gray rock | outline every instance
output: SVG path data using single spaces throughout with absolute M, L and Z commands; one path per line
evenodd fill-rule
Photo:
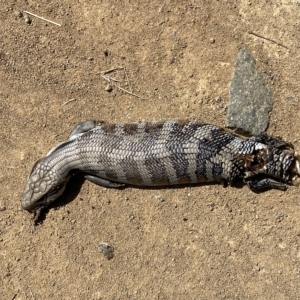
M 108 260 L 112 259 L 114 256 L 114 250 L 113 246 L 112 246 L 109 244 L 105 242 L 101 242 L 103 243 L 100 243 L 98 247 L 98 251 L 102 253 Z
M 271 89 L 267 85 L 261 73 L 257 68 L 255 60 L 246 49 L 242 49 L 238 55 L 232 80 L 230 86 L 230 100 L 227 117 L 227 127 L 233 127 L 245 132 L 250 133 L 254 135 L 258 135 L 266 130 L 269 122 L 269 113 L 272 109 L 273 103 L 273 94 Z

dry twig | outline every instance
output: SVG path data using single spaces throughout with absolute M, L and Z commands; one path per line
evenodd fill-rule
M 35 300 L 35 298 L 31 290 L 30 289 L 30 293 L 33 300 Z
M 25 13 L 33 16 L 40 19 L 53 24 L 59 26 L 61 26 L 61 24 L 55 22 L 44 18 L 32 13 L 27 11 L 22 11 Z
M 71 99 L 70 99 L 63 103 L 61 106 L 62 107 L 66 105 L 71 102 L 75 101 L 77 99 L 75 98 Z
M 48 112 L 50 107 L 49 100 L 48 96 L 47 98 L 47 101 L 45 109 L 45 120 L 44 127 L 48 126 L 47 125 L 48 116 Z
M 117 71 L 118 70 L 122 70 L 125 68 L 121 67 L 116 67 L 118 68 L 114 68 L 104 71 L 103 71 L 100 73 L 104 75 Z
M 146 100 L 146 98 L 145 98 L 133 93 L 131 85 L 126 71 L 125 67 L 116 67 L 118 68 L 114 68 L 104 71 L 100 72 L 100 76 L 111 84 L 111 85 L 116 87 L 122 91 L 136 97 L 141 99 Z M 129 86 L 130 90 L 130 91 L 123 88 L 117 84 L 115 83 L 118 82 L 122 83 L 122 80 L 118 80 L 108 75 L 109 74 L 116 71 L 120 71 L 118 70 L 123 70 L 126 77 L 126 80 Z
M 125 68 L 124 66 L 124 72 L 126 76 L 126 77 L 130 90 L 131 94 L 133 92 L 129 79 Z
M 290 49 L 286 46 L 280 43 L 276 42 L 276 41 L 271 39 L 258 34 L 253 32 L 254 31 L 248 31 L 248 33 L 263 39 L 267 40 L 276 44 L 279 46 L 283 47 L 289 50 Z

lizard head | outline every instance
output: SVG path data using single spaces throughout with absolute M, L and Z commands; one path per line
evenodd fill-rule
M 30 212 L 35 212 L 40 209 L 48 205 L 59 197 L 64 191 L 67 180 L 67 178 L 60 179 L 58 178 L 62 178 L 56 174 L 55 168 L 50 168 L 47 162 L 47 156 L 37 161 L 33 167 L 31 172 L 27 180 L 25 190 L 22 196 L 21 202 L 22 208 Z

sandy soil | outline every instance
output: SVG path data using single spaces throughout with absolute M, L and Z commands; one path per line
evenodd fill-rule
M 299 186 L 292 186 L 285 192 L 273 190 L 257 195 L 246 187 L 238 188 L 215 185 L 156 190 L 143 190 L 131 188 L 120 190 L 105 189 L 88 182 L 72 181 L 62 203 L 49 210 L 42 224 L 33 228 L 30 214 L 20 208 L 20 199 L 27 176 L 36 160 L 45 155 L 49 149 L 67 137 L 74 125 L 87 119 L 96 119 L 111 122 L 174 119 L 197 119 L 224 126 L 229 98 L 229 86 L 237 53 L 245 47 L 251 52 L 274 93 L 275 103 L 267 133 L 295 143 L 295 149 L 300 149 L 299 54 L 300 41 L 299 20 L 300 7 L 298 1 L 236 1 L 232 0 L 206 1 L 69 1 L 22 1 L 2 0 L 0 7 L 0 104 L 1 136 L 0 177 L 1 186 L 0 207 L 0 299 L 279 299 L 299 299 L 300 279 L 300 253 Z M 133 92 L 146 100 L 124 93 L 116 88 L 110 93 L 105 90 L 107 83 L 99 73 L 114 67 L 126 68 Z M 62 24 L 60 27 L 32 17 L 29 25 L 17 13 L 26 10 Z M 115 257 L 108 261 L 97 249 L 100 242 L 109 242 L 115 248 Z M 126 82 L 122 82 L 122 88 L 131 89 Z M 264 37 L 253 35 L 249 30 Z

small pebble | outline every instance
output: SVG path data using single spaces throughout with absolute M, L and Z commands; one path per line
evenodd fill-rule
M 24 13 L 23 15 L 25 22 L 25 23 L 30 24 L 31 24 L 31 20 L 29 16 L 27 16 L 29 15 Z
M 209 203 L 208 205 L 210 209 L 210 211 L 213 211 L 215 207 L 215 204 L 213 203 Z
M 105 89 L 106 91 L 111 92 L 113 89 L 112 85 L 110 84 L 108 84 Z
M 16 17 L 20 17 L 19 18 L 23 17 L 23 13 L 19 11 L 16 11 L 15 13 Z
M 210 40 L 209 40 L 211 44 L 215 43 L 215 39 L 214 38 L 210 38 Z
M 288 101 L 291 101 L 295 99 L 293 98 L 295 97 L 290 96 L 286 97 L 287 102 Z
M 218 103 L 220 103 L 222 100 L 223 99 L 219 96 L 215 98 L 215 102 Z
M 108 56 L 109 54 L 108 50 L 104 50 L 103 52 L 105 56 Z
M 260 271 L 260 268 L 258 265 L 254 266 L 253 270 L 254 269 L 256 271 Z
M 114 248 L 112 246 L 105 242 L 101 242 L 103 243 L 100 243 L 98 247 L 98 251 L 102 253 L 108 260 L 112 259 L 114 256 Z
M 160 196 L 156 196 L 156 198 L 159 202 L 163 202 L 166 200 L 164 198 L 159 195 Z
M 6 207 L 4 206 L 0 206 L 0 211 L 5 211 L 6 209 Z
M 25 18 L 25 23 L 30 24 L 31 24 L 31 19 L 28 17 Z

